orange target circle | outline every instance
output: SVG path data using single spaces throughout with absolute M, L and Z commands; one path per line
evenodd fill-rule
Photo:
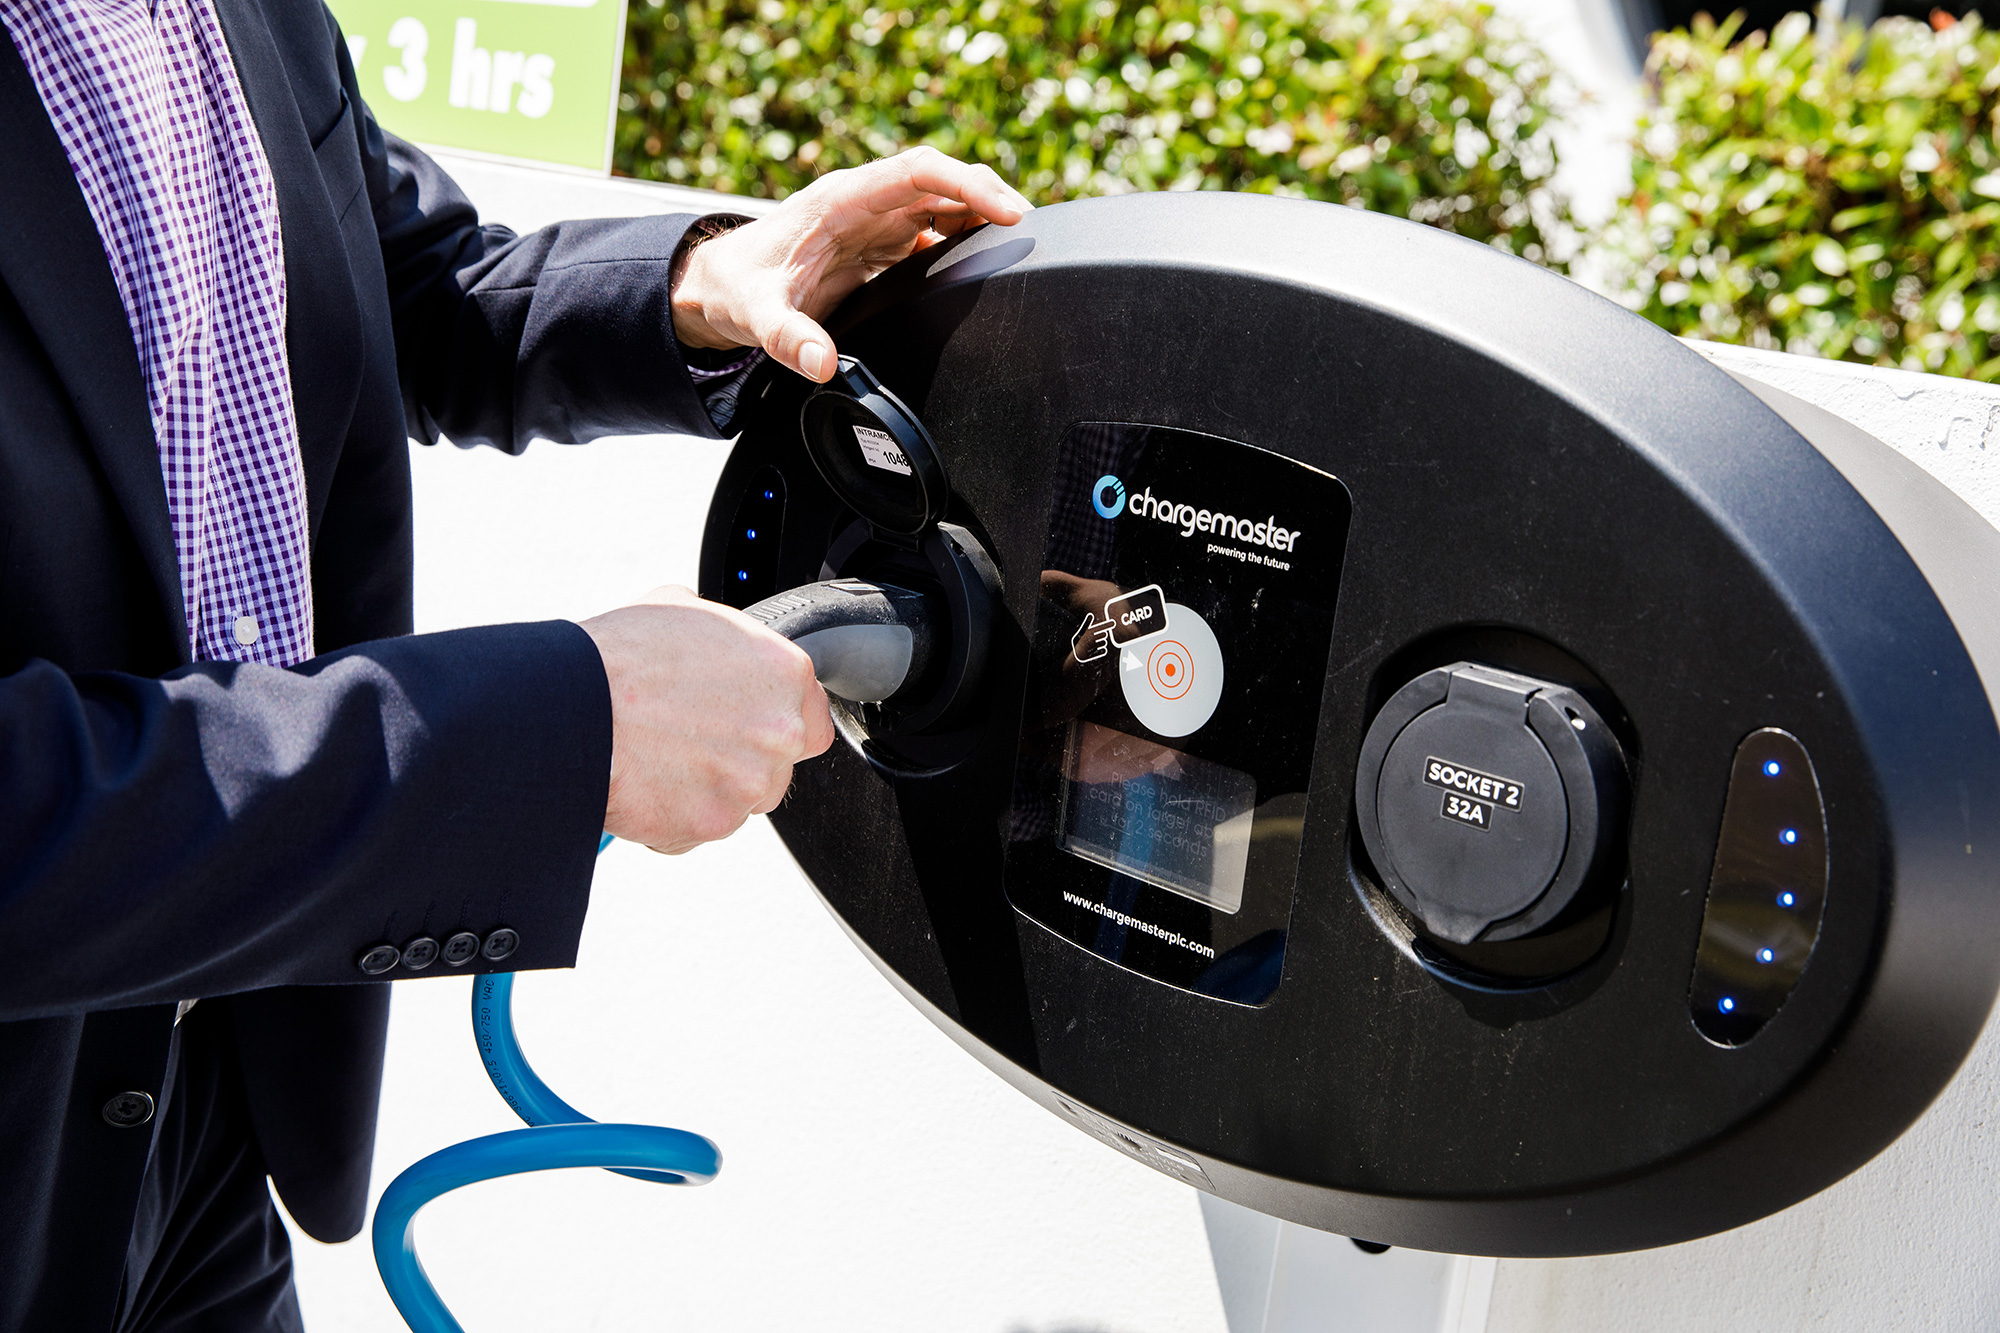
M 1184 645 L 1175 640 L 1165 639 L 1154 645 L 1149 654 L 1147 664 L 1148 682 L 1154 692 L 1164 699 L 1177 700 L 1186 694 L 1193 684 L 1192 656 Z

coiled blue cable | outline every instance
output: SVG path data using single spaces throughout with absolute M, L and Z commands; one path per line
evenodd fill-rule
M 511 1017 L 512 973 L 475 977 L 471 1014 L 482 1061 L 497 1091 L 529 1128 L 502 1132 L 463 1142 L 423 1158 L 399 1175 L 382 1194 L 372 1227 L 372 1246 L 381 1279 L 399 1313 L 414 1333 L 464 1333 L 428 1279 L 414 1248 L 414 1216 L 430 1200 L 465 1185 L 509 1175 L 560 1168 L 600 1167 L 641 1180 L 670 1184 L 705 1184 L 720 1171 L 720 1154 L 714 1143 L 696 1134 L 664 1127 L 594 1122 L 567 1104 L 534 1073 L 520 1046 Z M 607 833 L 600 842 L 600 854 L 613 840 Z

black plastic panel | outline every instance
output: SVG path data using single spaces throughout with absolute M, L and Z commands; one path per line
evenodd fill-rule
M 1733 764 L 1690 991 L 1690 1008 L 1696 1028 L 1711 1041 L 1726 1048 L 1744 1045 L 1759 1033 L 1794 991 L 1816 946 L 1825 907 L 1828 870 L 1827 828 L 1818 780 L 1804 745 L 1784 730 L 1769 727 L 1750 734 L 1738 748 Z
M 785 481 L 776 467 L 765 465 L 755 470 L 741 491 L 725 546 L 723 579 L 718 599 L 739 609 L 753 605 L 780 590 L 778 573 L 785 505 Z
M 1099 958 L 1198 993 L 1247 1005 L 1266 1002 L 1281 978 L 1325 669 L 1349 521 L 1348 494 L 1337 479 L 1252 446 L 1204 434 L 1140 425 L 1084 421 L 1066 431 L 1053 480 L 1055 491 L 1040 577 L 1032 665 L 1009 823 L 1005 873 L 1009 899 L 1024 913 Z

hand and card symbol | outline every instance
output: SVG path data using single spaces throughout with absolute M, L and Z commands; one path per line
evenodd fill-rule
M 1072 636 L 1072 651 L 1078 663 L 1088 663 L 1106 657 L 1111 646 L 1122 647 L 1166 631 L 1168 627 L 1167 603 L 1161 585 L 1152 584 L 1107 600 L 1101 618 L 1095 614 L 1088 615 Z
M 1078 663 L 1090 663 L 1104 658 L 1108 653 L 1111 624 L 1110 620 L 1100 620 L 1094 615 L 1086 615 L 1082 623 L 1072 636 L 1072 654 Z

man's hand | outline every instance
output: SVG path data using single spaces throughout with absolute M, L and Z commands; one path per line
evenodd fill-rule
M 986 166 L 964 164 L 932 148 L 920 147 L 860 167 L 832 172 L 788 198 L 769 215 L 700 244 L 692 251 L 672 299 L 675 334 L 684 346 L 705 348 L 760 347 L 782 364 L 815 382 L 829 380 L 838 365 L 834 342 L 818 322 L 862 283 L 910 254 L 982 222 L 1014 225 L 1032 206 Z
M 783 800 L 796 762 L 825 752 L 835 736 L 826 700 L 805 652 L 737 610 L 699 599 L 684 587 L 658 588 L 642 602 L 582 622 L 602 655 L 610 686 L 613 715 L 613 755 L 605 830 L 672 855 L 734 832 L 752 813 L 767 813 Z

